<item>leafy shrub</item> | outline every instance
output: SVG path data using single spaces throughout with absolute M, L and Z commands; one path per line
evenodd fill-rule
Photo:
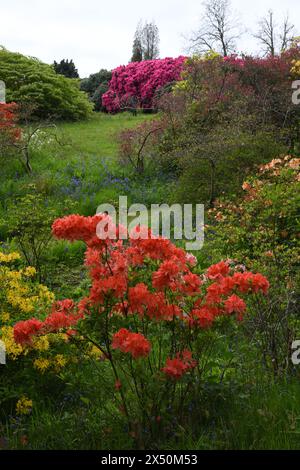
M 80 86 L 81 90 L 86 92 L 89 96 L 90 100 L 94 103 L 94 107 L 95 111 L 105 111 L 105 107 L 103 107 L 102 102 L 102 96 L 108 91 L 109 87 L 109 83 L 112 77 L 112 73 L 104 69 L 97 73 L 92 74 L 87 78 L 81 80 Z
M 284 277 L 292 278 L 296 272 L 299 259 L 299 218 L 298 214 L 299 202 L 299 158 L 288 155 L 277 158 L 266 164 L 260 166 L 257 175 L 247 178 L 243 185 L 244 196 L 235 202 L 224 200 L 217 201 L 211 213 L 217 222 L 218 235 L 222 240 L 224 251 L 229 256 L 242 260 L 249 266 L 254 269 L 263 265 L 268 268 L 269 273 L 275 270 Z
M 230 194 L 234 195 L 240 192 L 242 183 L 255 165 L 268 161 L 286 150 L 285 146 L 274 139 L 274 132 L 258 131 L 254 134 L 230 124 L 216 126 L 204 137 L 193 140 L 191 134 L 183 137 L 178 148 L 165 158 L 164 166 L 168 165 L 170 159 L 174 159 L 177 165 L 178 183 L 173 195 L 174 199 L 195 202 L 199 201 L 212 207 L 216 198 L 224 194 Z
M 255 343 L 263 357 L 265 367 L 276 375 L 290 373 L 292 369 L 291 357 L 293 341 L 298 338 L 300 325 L 297 305 L 299 298 L 299 265 L 300 255 L 299 232 L 299 171 L 300 159 L 287 155 L 260 166 L 258 174 L 247 179 L 243 185 L 245 195 L 234 202 L 224 199 L 217 202 L 211 213 L 213 220 L 207 231 L 214 231 L 214 239 L 209 246 L 211 250 L 217 246 L 222 247 L 222 252 L 250 269 L 258 270 L 268 276 L 273 286 L 267 298 L 257 300 L 251 305 L 250 314 L 245 324 L 247 336 L 255 339 Z
M 45 279 L 47 268 L 47 251 L 52 238 L 50 227 L 54 219 L 60 214 L 65 211 L 67 204 L 72 208 L 72 201 L 58 202 L 55 207 L 51 207 L 43 195 L 37 192 L 35 185 L 30 185 L 28 193 L 9 202 L 8 207 L 8 215 L 6 219 L 1 221 L 2 230 L 16 243 L 18 249 L 22 254 L 28 266 L 33 266 L 37 271 L 40 280 Z
M 91 107 L 85 94 L 79 90 L 79 81 L 67 78 L 61 75 L 56 74 L 52 67 L 39 61 L 38 59 L 26 57 L 18 53 L 14 53 L 2 48 L 0 51 L 0 79 L 4 81 L 6 85 L 7 99 L 9 102 L 13 101 L 19 104 L 35 105 L 35 116 L 42 118 L 52 117 L 57 119 L 76 120 L 87 118 L 90 115 Z
M 22 253 L 28 265 L 34 267 L 38 272 L 40 277 L 42 277 L 42 260 L 44 256 L 51 239 L 51 232 L 49 226 L 55 217 L 55 211 L 46 210 L 45 204 L 41 196 L 33 191 L 32 193 L 25 196 L 10 204 L 9 215 L 8 219 L 4 222 L 8 229 L 8 235 L 16 240 L 18 248 Z

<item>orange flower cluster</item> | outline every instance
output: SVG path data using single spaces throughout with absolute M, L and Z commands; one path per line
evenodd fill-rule
M 30 343 L 33 336 L 71 329 L 76 330 L 77 323 L 96 311 L 101 315 L 109 305 L 109 317 L 117 316 L 123 318 L 124 326 L 128 326 L 129 319 L 135 316 L 143 322 L 163 322 L 178 321 L 190 328 L 198 329 L 211 327 L 217 318 L 223 315 L 234 315 L 240 320 L 246 310 L 246 302 L 239 296 L 258 292 L 267 293 L 269 286 L 267 279 L 260 274 L 232 271 L 229 261 L 223 261 L 210 267 L 202 277 L 193 271 L 196 261 L 194 256 L 177 247 L 168 240 L 161 237 L 155 237 L 147 228 L 137 227 L 130 235 L 126 243 L 123 239 L 97 238 L 97 224 L 112 223 L 107 215 L 103 214 L 92 217 L 73 215 L 55 221 L 53 225 L 53 233 L 56 238 L 71 240 L 83 240 L 87 246 L 85 264 L 90 273 L 91 285 L 89 295 L 76 304 L 71 299 L 55 303 L 51 312 L 43 322 L 35 319 L 15 324 L 14 333 L 16 342 L 22 344 Z M 150 342 L 141 333 L 122 328 L 112 336 L 112 348 L 131 355 L 134 359 L 147 356 L 151 349 Z M 184 351 L 172 359 L 168 359 L 164 371 L 168 376 L 178 377 L 196 365 L 188 352 Z M 116 230 L 117 235 L 124 234 L 125 229 L 119 226 Z
M 135 360 L 136 358 L 148 356 L 151 349 L 151 344 L 142 334 L 138 333 L 133 333 L 124 328 L 123 327 L 120 331 L 113 336 L 112 347 L 114 349 L 118 349 L 124 353 L 130 353 Z
M 182 353 L 177 353 L 176 357 L 172 359 L 168 358 L 166 361 L 166 366 L 162 370 L 166 375 L 177 380 L 181 378 L 183 374 L 197 366 L 197 361 L 192 359 L 192 353 L 185 349 Z
M 14 338 L 16 343 L 24 345 L 31 345 L 33 336 L 45 335 L 51 333 L 56 333 L 63 329 L 67 329 L 77 324 L 80 319 L 84 317 L 80 307 L 76 308 L 76 306 L 72 300 L 66 299 L 65 300 L 56 302 L 54 304 L 51 312 L 47 317 L 45 321 L 41 321 L 36 319 L 30 319 L 25 321 L 21 321 L 15 324 L 14 329 Z
M 4 103 L 0 103 L 0 134 L 4 133 L 10 140 L 14 141 L 20 138 L 21 134 L 21 130 L 17 126 L 17 112 L 18 108 L 15 103 L 10 103 L 8 104 Z

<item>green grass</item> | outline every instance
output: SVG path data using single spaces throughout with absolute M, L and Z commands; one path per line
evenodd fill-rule
M 86 164 L 87 166 L 94 165 L 95 159 L 106 159 L 108 164 L 112 167 L 116 166 L 118 149 L 118 145 L 117 138 L 118 132 L 125 128 L 131 128 L 146 120 L 152 119 L 151 115 L 140 115 L 134 117 L 128 113 L 113 115 L 98 113 L 94 113 L 92 118 L 88 120 L 74 123 L 57 123 L 55 132 L 59 142 L 64 145 L 59 145 L 55 141 L 47 142 L 38 149 L 35 148 L 31 149 L 31 162 L 33 169 L 32 175 L 26 175 L 23 169 L 18 161 L 3 161 L 2 164 L 3 177 L 14 179 L 18 178 L 19 183 L 33 181 L 42 176 L 50 170 L 55 171 L 64 171 L 66 165 Z M 44 131 L 49 133 L 53 133 L 53 129 Z M 3 184 L 4 178 L 1 178 L 0 184 Z
M 195 416 L 191 413 L 186 419 L 186 425 L 181 426 L 174 425 L 169 437 L 165 440 L 153 443 L 151 448 L 163 450 L 300 450 L 300 388 L 297 380 L 277 383 L 270 380 L 248 386 L 243 384 L 232 386 L 228 383 L 221 387 L 213 386 L 204 393 L 194 398 L 200 401 Z M 32 415 L 17 422 L 12 418 L 5 431 L 11 450 L 24 448 L 21 438 L 25 431 L 28 439 L 27 448 L 48 450 L 67 449 L 97 450 L 106 449 L 126 450 L 134 448 L 134 442 L 130 436 L 126 422 L 121 416 L 117 418 L 113 404 L 105 396 L 101 385 L 104 377 L 93 373 L 92 368 L 86 367 L 81 370 L 79 383 L 74 377 L 69 379 L 73 386 L 64 389 L 51 400 L 47 390 L 36 399 Z
M 182 449 L 213 450 L 300 450 L 300 407 L 300 389 L 298 380 L 274 383 L 271 379 L 268 383 L 264 381 L 247 388 L 244 384 L 239 389 L 234 388 L 226 397 L 224 393 L 222 399 L 217 401 L 216 396 L 211 398 L 211 403 L 218 403 L 217 407 L 211 406 L 209 417 L 202 424 L 198 425 L 198 430 L 195 434 L 195 429 L 190 428 L 188 432 L 166 444 L 166 448 L 170 450 Z
M 116 137 L 117 133 L 126 128 L 132 128 L 146 120 L 153 119 L 153 116 L 140 114 L 134 117 L 129 113 L 124 113 L 113 115 L 99 113 L 95 113 L 90 120 L 77 123 L 65 123 L 58 125 L 58 129 L 64 134 L 67 140 L 70 139 L 72 146 L 64 151 L 65 158 L 83 155 L 92 156 L 96 154 L 100 156 L 104 156 L 109 158 L 110 162 L 115 162 L 118 146 Z
M 31 163 L 33 170 L 32 175 L 27 175 L 19 162 L 15 159 L 1 162 L 2 168 L 0 183 L 0 204 L 4 215 L 8 201 L 19 195 L 25 195 L 28 191 L 28 185 L 35 185 L 38 192 L 42 193 L 51 205 L 55 205 L 56 200 L 71 199 L 78 204 L 78 211 L 86 215 L 94 213 L 98 205 L 103 202 L 110 202 L 115 199 L 122 189 L 125 170 L 120 168 L 118 164 L 118 148 L 117 135 L 121 129 L 133 127 L 144 121 L 153 118 L 148 115 L 139 115 L 135 117 L 127 113 L 112 115 L 95 113 L 90 120 L 77 123 L 58 123 L 56 133 L 58 144 L 54 138 L 48 141 L 48 137 L 44 144 L 31 148 Z M 119 176 L 119 180 L 114 177 Z

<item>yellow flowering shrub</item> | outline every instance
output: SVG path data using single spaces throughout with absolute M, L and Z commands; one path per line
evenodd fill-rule
M 38 358 L 36 359 L 35 359 L 33 364 L 36 369 L 43 373 L 50 367 L 50 363 L 49 359 L 45 358 Z
M 39 370 L 42 374 L 43 373 L 48 370 L 51 370 L 57 373 L 66 365 L 68 361 L 67 360 L 62 354 L 58 354 L 53 357 L 41 357 L 34 360 L 33 364 L 35 369 Z
M 15 361 L 22 357 L 31 355 L 33 368 L 43 374 L 46 372 L 59 373 L 67 364 L 76 363 L 76 358 L 69 352 L 67 358 L 62 352 L 64 343 L 69 342 L 69 338 L 67 334 L 63 333 L 59 334 L 50 334 L 33 338 L 31 345 L 20 345 L 15 342 L 14 337 L 13 325 L 20 320 L 25 320 L 29 318 L 33 315 L 38 318 L 39 316 L 43 317 L 55 300 L 54 294 L 50 292 L 46 286 L 34 282 L 36 271 L 33 267 L 20 268 L 16 267 L 21 259 L 20 253 L 12 253 L 6 254 L 0 250 L 0 339 L 4 342 L 8 359 Z M 103 359 L 102 354 L 95 346 L 91 345 L 83 358 L 90 359 L 99 360 Z M 20 401 L 19 407 L 21 410 L 23 402 Z
M 27 349 L 15 343 L 13 333 L 13 325 L 16 321 L 26 319 L 33 314 L 42 314 L 50 307 L 54 300 L 54 294 L 49 291 L 47 287 L 34 282 L 34 278 L 36 271 L 34 267 L 18 268 L 15 267 L 16 263 L 21 260 L 20 254 L 15 252 L 7 254 L 0 250 L 0 339 L 5 343 L 7 356 L 15 361 L 21 354 L 27 354 Z M 42 338 L 36 338 L 33 344 L 33 348 L 39 351 L 46 351 L 49 347 L 49 341 L 46 336 Z
M 0 329 L 1 339 L 4 343 L 6 348 L 6 352 L 11 359 L 16 360 L 21 354 L 25 353 L 24 348 L 20 345 L 15 343 L 14 338 L 13 331 L 13 327 L 9 326 L 2 326 Z
M 13 261 L 20 260 L 21 258 L 19 253 L 15 253 L 5 254 L 0 251 L 0 263 L 9 263 Z
M 300 76 L 300 60 L 294 60 L 292 61 L 292 65 L 291 72 L 292 74 L 295 78 Z
M 297 58 L 297 59 L 292 60 L 291 75 L 292 73 L 293 78 L 299 78 L 300 76 L 300 59 Z M 299 49 L 300 47 L 300 36 L 298 37 L 294 37 L 291 46 L 291 48 Z
M 104 357 L 103 353 L 99 350 L 99 348 L 94 345 L 92 345 L 89 350 L 87 356 L 88 354 L 88 357 L 98 360 L 99 359 L 103 359 Z

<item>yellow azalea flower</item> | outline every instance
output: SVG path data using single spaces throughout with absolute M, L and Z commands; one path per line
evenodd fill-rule
M 10 320 L 10 314 L 7 312 L 3 312 L 2 314 L 1 312 L 0 319 L 1 317 L 1 322 L 6 323 Z
M 33 364 L 35 365 L 33 366 L 41 372 L 44 373 L 50 366 L 50 362 L 48 359 L 44 358 L 39 358 L 35 360 Z
M 34 302 L 36 302 L 38 298 L 36 297 L 29 298 L 20 296 L 21 295 L 14 294 L 14 292 L 10 290 L 7 294 L 7 302 L 13 307 L 17 309 L 19 309 L 25 313 L 30 313 L 34 311 L 35 307 Z
M 219 53 L 218 53 L 213 50 L 210 50 L 206 52 L 203 56 L 203 60 L 210 60 L 219 59 L 221 57 Z
M 65 342 L 69 342 L 69 335 L 65 333 L 60 333 L 57 335 L 55 336 Z
M 23 270 L 23 274 L 28 277 L 33 277 L 36 273 L 36 269 L 33 267 L 28 267 Z
M 65 366 L 67 362 L 66 358 L 61 354 L 54 356 L 55 365 L 59 368 L 61 368 Z
M 28 353 L 32 349 L 39 351 L 47 351 L 50 347 L 50 342 L 49 337 L 44 337 L 36 338 L 31 347 L 15 344 L 12 325 L 18 321 L 46 312 L 55 300 L 54 294 L 49 291 L 47 287 L 36 283 L 32 281 L 32 277 L 37 273 L 34 267 L 28 267 L 17 270 L 9 266 L 8 263 L 17 259 L 21 259 L 18 253 L 3 254 L 0 249 L 0 339 L 5 343 L 7 355 L 9 359 L 15 360 L 20 356 Z
M 46 286 L 30 284 L 27 283 L 27 278 L 35 274 L 35 269 L 30 267 L 22 271 L 12 271 L 7 268 L 0 267 L 0 298 L 4 294 L 6 297 L 6 303 L 15 310 L 30 314 L 38 307 L 44 308 L 50 306 L 54 300 L 54 295 L 50 292 Z
M 14 339 L 13 328 L 14 327 L 5 326 L 0 329 L 0 336 L 5 345 L 7 354 L 11 359 L 15 360 L 25 351 L 23 347 L 20 345 L 15 343 Z
M 43 336 L 37 337 L 33 339 L 33 344 L 32 346 L 34 350 L 41 351 L 46 351 L 48 350 L 50 345 L 49 340 L 47 335 Z
M 20 254 L 15 252 L 9 254 L 5 254 L 1 252 L 0 253 L 0 263 L 10 263 L 17 260 L 20 260 L 21 258 Z
M 39 299 L 44 301 L 44 302 L 48 304 L 52 304 L 53 303 L 55 299 L 55 295 L 51 292 L 49 290 L 46 286 L 42 285 L 40 285 L 38 286 L 39 290 Z
M 293 60 L 292 63 L 293 65 L 291 69 L 291 73 L 295 76 L 299 76 L 300 74 L 300 60 Z
M 91 348 L 90 352 L 89 350 L 89 354 L 92 358 L 93 357 L 97 359 L 102 357 L 103 355 L 103 354 L 94 344 Z
M 16 405 L 16 413 L 19 415 L 27 415 L 31 412 L 33 404 L 32 400 L 28 399 L 25 395 L 18 400 L 18 401 Z

